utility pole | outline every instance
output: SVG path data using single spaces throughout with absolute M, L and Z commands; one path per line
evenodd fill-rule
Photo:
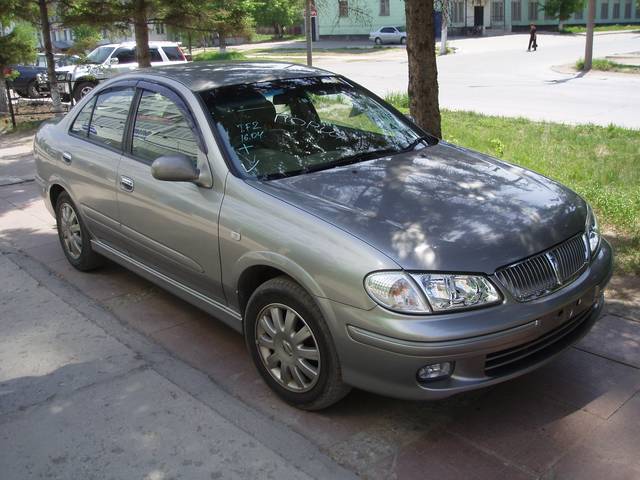
M 588 13 L 586 33 L 586 42 L 584 60 L 583 72 L 587 72 L 592 68 L 593 52 L 594 27 L 595 19 L 596 0 L 589 0 L 588 5 Z
M 306 40 L 307 62 L 307 66 L 312 66 L 312 37 L 311 16 L 312 0 L 305 0 L 305 26 Z

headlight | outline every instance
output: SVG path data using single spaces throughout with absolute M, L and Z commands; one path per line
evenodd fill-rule
M 391 310 L 406 313 L 429 313 L 429 308 L 426 303 L 422 294 L 409 276 L 401 272 L 374 272 L 366 277 L 364 282 L 365 288 L 369 295 L 379 304 Z
M 597 219 L 591 207 L 588 204 L 588 208 L 586 222 L 585 231 L 587 238 L 591 255 L 595 253 L 598 248 L 600 241 L 600 234 Z
M 480 275 L 445 274 L 437 273 L 414 274 L 408 275 L 402 272 L 375 272 L 365 277 L 365 287 L 370 296 L 379 304 L 391 310 L 403 313 L 437 313 L 486 306 L 500 302 L 502 298 L 498 291 L 488 279 Z
M 484 306 L 496 303 L 501 300 L 501 296 L 491 282 L 483 276 L 476 275 L 444 274 L 412 274 L 422 288 L 433 311 L 440 312 Z

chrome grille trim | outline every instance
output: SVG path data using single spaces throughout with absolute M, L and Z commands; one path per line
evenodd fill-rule
M 523 302 L 538 298 L 553 292 L 572 282 L 588 266 L 589 254 L 588 242 L 584 234 L 580 234 L 573 237 L 559 245 L 551 249 L 519 262 L 496 271 L 496 277 L 513 296 L 517 300 Z

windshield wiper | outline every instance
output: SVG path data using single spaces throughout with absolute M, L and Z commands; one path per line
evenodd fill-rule
M 413 141 L 406 147 L 401 150 L 404 152 L 406 152 L 414 150 L 417 145 L 422 142 L 427 142 L 425 143 L 429 144 L 430 137 L 429 137 L 425 135 L 422 135 L 418 137 Z

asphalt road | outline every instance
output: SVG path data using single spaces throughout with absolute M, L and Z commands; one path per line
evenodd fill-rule
M 593 72 L 586 75 L 557 72 L 555 67 L 574 63 L 584 55 L 585 36 L 539 34 L 539 49 L 535 52 L 526 52 L 528 36 L 521 34 L 494 37 L 458 39 L 450 43 L 458 49 L 455 54 L 438 58 L 440 105 L 445 108 L 505 116 L 521 116 L 533 119 L 570 123 L 593 123 L 601 125 L 611 124 L 640 129 L 640 75 Z M 406 51 L 399 48 L 387 50 L 384 55 L 372 54 L 354 55 L 346 59 L 316 57 L 315 65 L 346 75 L 377 93 L 383 95 L 392 91 L 405 91 L 408 83 Z M 593 56 L 597 58 L 610 54 L 640 51 L 640 33 L 596 35 Z

